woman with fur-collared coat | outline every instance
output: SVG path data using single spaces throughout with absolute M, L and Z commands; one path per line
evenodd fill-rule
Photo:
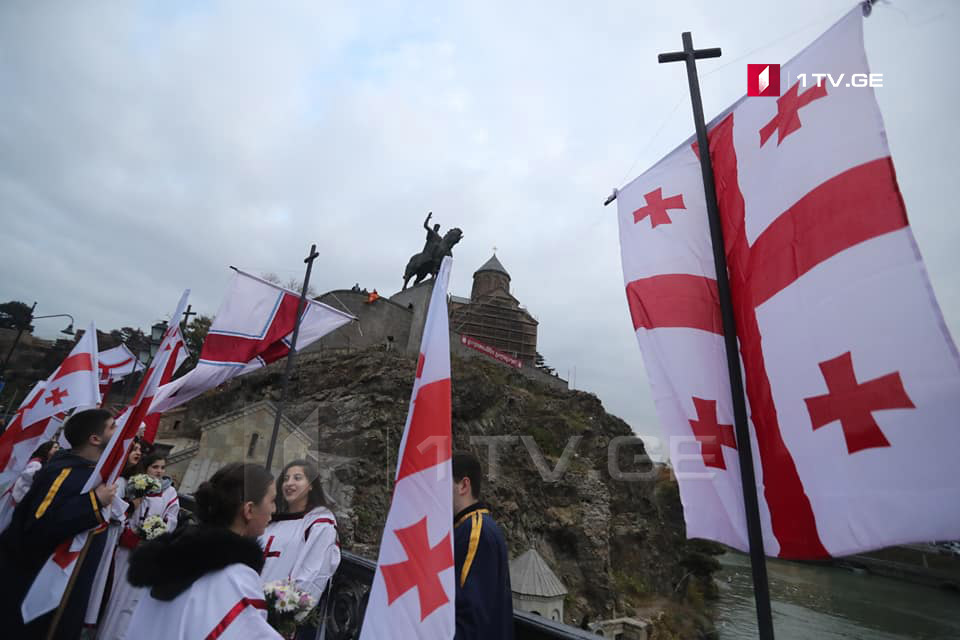
M 267 622 L 266 605 L 259 572 L 263 565 L 263 553 L 256 538 L 262 534 L 274 510 L 275 489 L 271 475 L 259 465 L 234 463 L 222 468 L 196 490 L 197 513 L 202 526 L 184 528 L 140 545 L 132 555 L 128 577 L 131 584 L 148 588 L 148 594 L 142 598 L 131 620 L 129 635 L 140 640 L 194 640 L 211 637 L 235 640 L 276 639 L 282 638 Z

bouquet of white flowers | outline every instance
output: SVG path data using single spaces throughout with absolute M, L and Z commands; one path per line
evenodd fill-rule
M 129 479 L 126 486 L 125 498 L 136 499 L 141 498 L 150 493 L 158 492 L 161 488 L 161 484 L 160 480 L 152 476 L 145 474 L 137 474 Z
M 151 540 L 167 532 L 167 524 L 160 515 L 151 515 L 144 520 L 140 525 L 139 530 L 140 537 L 146 540 Z
M 281 580 L 268 583 L 264 586 L 265 599 L 267 603 L 268 617 L 268 623 L 282 635 L 286 638 L 293 638 L 296 632 L 297 627 L 311 622 L 313 612 L 316 602 L 314 598 L 301 590 L 289 580 Z

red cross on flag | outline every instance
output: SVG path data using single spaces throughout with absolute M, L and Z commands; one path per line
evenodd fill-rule
M 47 380 L 38 383 L 20 406 L 15 417 L 0 438 L 0 486 L 15 479 L 25 467 L 32 452 L 44 441 L 51 439 L 59 424 L 53 417 L 79 407 L 89 408 L 97 406 L 100 399 L 97 370 L 97 343 L 95 327 L 91 324 L 67 357 Z
M 407 419 L 399 451 L 398 465 L 392 502 L 386 521 L 377 566 L 361 631 L 361 640 L 385 638 L 424 639 L 453 639 L 455 625 L 451 443 L 451 400 L 449 334 L 446 295 L 452 259 L 446 256 L 435 279 L 425 325 Z
M 798 84 L 798 74 L 829 73 L 834 78 L 869 73 L 863 43 L 861 10 L 858 6 L 781 69 L 781 98 L 744 97 L 708 125 L 744 380 L 765 550 L 770 555 L 805 559 L 844 555 L 906 542 L 960 539 L 960 481 L 953 458 L 960 447 L 960 356 L 947 330 L 906 217 L 875 96 L 869 87 Z M 679 483 L 688 536 L 710 538 L 746 551 L 748 547 L 736 441 L 709 230 L 697 151 L 691 138 L 618 193 L 622 259 L 628 304 Z M 639 224 L 634 212 L 650 205 L 648 195 L 654 192 L 682 196 L 686 209 L 665 225 Z
M 144 366 L 124 343 L 116 347 L 102 351 L 98 355 L 99 377 L 101 396 L 105 396 L 112 383 L 120 380 L 134 372 L 143 370 Z
M 117 381 L 134 372 L 143 370 L 144 366 L 124 343 L 116 347 L 102 351 L 98 355 L 98 365 L 100 373 L 100 382 Z
M 197 366 L 187 374 L 159 389 L 150 408 L 150 413 L 160 413 L 185 403 L 206 391 L 226 382 L 232 378 L 256 370 L 288 355 L 295 325 L 300 295 L 239 270 L 235 270 L 227 295 L 216 315 L 203 345 Z M 297 338 L 297 351 L 303 349 L 322 337 L 356 318 L 317 301 L 307 298 Z

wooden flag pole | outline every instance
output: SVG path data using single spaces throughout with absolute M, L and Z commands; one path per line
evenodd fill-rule
M 82 565 L 86 557 L 92 542 L 93 535 L 93 531 L 90 531 L 76 560 L 75 565 L 65 589 L 59 605 L 52 619 L 46 636 L 46 640 L 51 640 L 55 637 L 57 629 L 78 576 Z
M 282 384 L 281 396 L 276 408 L 275 420 L 268 450 L 265 467 L 270 472 L 281 422 L 283 406 L 287 393 L 290 379 L 293 369 L 296 352 L 296 345 L 301 321 L 306 305 L 306 298 L 313 262 L 319 255 L 316 251 L 316 245 L 312 244 L 309 255 L 304 260 L 307 266 L 302 288 L 292 337 Z
M 720 57 L 722 51 L 718 48 L 697 50 L 693 48 L 691 32 L 682 33 L 683 51 L 659 54 L 659 63 L 685 61 L 696 131 L 707 210 L 713 248 L 716 276 L 732 398 L 742 489 L 745 507 L 759 636 L 763 640 L 770 640 L 774 638 L 769 591 L 754 468 L 748 428 L 743 381 L 739 358 L 736 328 L 725 253 L 722 228 L 716 196 L 713 171 L 696 67 L 696 59 Z

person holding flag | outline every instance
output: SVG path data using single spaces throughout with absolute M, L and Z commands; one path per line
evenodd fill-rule
M 49 638 L 73 640 L 79 637 L 91 587 L 104 547 L 106 524 L 100 512 L 114 500 L 116 486 L 102 483 L 86 493 L 81 492 L 116 428 L 111 412 L 101 409 L 89 409 L 72 415 L 63 428 L 72 449 L 58 453 L 37 475 L 31 488 L 15 510 L 10 526 L 0 537 L 0 573 L 4 578 L 0 587 L 0 627 L 12 637 L 24 640 Z M 89 544 L 78 560 L 73 587 L 61 602 L 58 611 L 50 611 L 25 624 L 21 611 L 21 605 L 29 589 L 49 558 L 77 535 L 93 529 Z
M 94 323 L 91 323 L 67 357 L 47 379 L 37 383 L 17 410 L 15 417 L 0 438 L 0 487 L 14 481 L 26 467 L 33 452 L 43 442 L 52 439 L 66 413 L 72 409 L 93 407 L 99 404 L 97 334 Z

